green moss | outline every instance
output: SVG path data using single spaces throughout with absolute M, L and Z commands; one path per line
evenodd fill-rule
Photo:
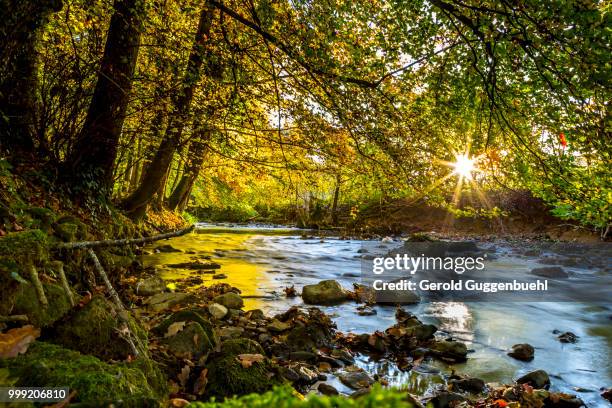
M 60 224 L 54 224 L 53 228 L 55 232 L 55 235 L 64 241 L 68 242 L 75 241 L 77 235 L 78 229 L 78 225 L 70 223 L 64 223 Z
M 135 259 L 134 255 L 130 253 L 123 255 L 114 253 L 107 250 L 98 250 L 97 255 L 100 260 L 102 264 L 107 270 L 111 271 L 117 269 L 130 267 L 133 263 Z
M 75 238 L 79 240 L 83 240 L 87 239 L 89 235 L 88 232 L 89 228 L 84 222 L 77 217 L 70 215 L 64 215 L 56 220 L 56 225 L 69 224 L 74 225 L 77 227 L 75 235 Z
M 267 358 L 262 362 L 255 362 L 249 367 L 243 367 L 237 357 L 240 354 L 263 354 L 263 350 L 259 344 L 249 339 L 237 339 L 224 342 L 221 347 L 221 353 L 210 361 L 207 365 L 209 381 L 206 390 L 206 397 L 226 397 L 236 395 L 243 395 L 251 393 L 262 393 L 271 389 L 275 386 L 281 384 L 274 365 Z
M 236 398 L 228 399 L 224 401 L 196 402 L 190 404 L 188 408 L 266 408 L 270 407 L 281 408 L 318 408 L 325 407 L 348 408 L 370 408 L 375 407 L 398 408 L 408 408 L 413 407 L 405 393 L 394 389 L 385 389 L 376 383 L 370 392 L 356 399 L 339 396 L 323 396 L 311 394 L 305 399 L 300 397 L 290 386 L 276 387 L 271 391 L 261 394 L 252 394 Z
M 29 322 L 37 327 L 46 327 L 50 326 L 66 314 L 72 307 L 69 300 L 61 286 L 48 283 L 42 283 L 48 302 L 48 306 L 44 307 L 39 303 L 34 286 L 31 284 L 21 284 L 18 289 L 14 304 L 13 314 L 24 314 L 28 316 Z
M 202 328 L 210 340 L 213 346 L 217 345 L 218 340 L 213 328 L 215 327 L 208 320 L 203 318 L 200 313 L 194 310 L 184 310 L 177 312 L 167 318 L 154 328 L 154 332 L 161 336 L 165 334 L 169 326 L 174 323 L 182 321 L 199 323 Z
M 221 348 L 221 352 L 228 355 L 249 354 L 264 354 L 264 350 L 260 344 L 250 339 L 244 338 L 234 339 L 228 340 L 222 343 Z
M 210 339 L 199 324 L 195 322 L 190 322 L 180 331 L 176 334 L 163 340 L 172 354 L 181 358 L 198 359 L 212 350 L 214 346 Z
M 48 236 L 42 231 L 38 229 L 10 233 L 5 236 L 0 238 L 0 258 L 8 258 L 17 260 L 19 262 L 39 264 L 48 258 Z
M 135 366 L 123 364 L 111 364 L 105 363 L 92 356 L 84 356 L 77 352 L 65 349 L 55 345 L 41 342 L 34 342 L 29 348 L 27 353 L 16 358 L 0 360 L 0 368 L 8 368 L 12 378 L 16 378 L 15 385 L 20 386 L 53 387 L 68 387 L 76 392 L 75 401 L 100 407 L 100 401 L 107 401 L 110 397 L 114 400 L 123 400 L 127 403 L 122 406 L 129 406 L 138 407 L 141 400 L 154 399 L 158 397 L 141 370 Z
M 57 217 L 55 213 L 51 210 L 47 208 L 35 207 L 31 207 L 25 210 L 30 216 L 33 219 L 30 225 L 35 228 L 37 228 L 48 232 L 51 228 Z
M 86 305 L 80 309 L 75 309 L 73 313 L 55 327 L 52 341 L 65 347 L 87 354 L 91 354 L 103 359 L 111 359 L 122 360 L 128 357 L 132 352 L 127 341 L 119 335 L 122 320 L 118 316 L 113 305 L 102 296 L 96 296 Z M 142 343 L 146 344 L 146 333 L 134 319 L 128 314 L 127 318 L 129 322 L 130 331 L 139 338 Z

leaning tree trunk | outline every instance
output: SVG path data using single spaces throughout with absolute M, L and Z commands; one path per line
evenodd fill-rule
M 186 162 L 184 168 L 183 174 L 168 200 L 168 205 L 171 210 L 176 210 L 183 211 L 191 193 L 194 184 L 198 176 L 203 163 L 207 144 L 210 138 L 210 129 L 201 129 L 197 130 L 199 134 L 195 137 L 192 143 L 190 144 Z
M 169 120 L 164 137 L 151 163 L 148 167 L 139 188 L 135 191 L 124 201 L 123 206 L 126 211 L 132 218 L 137 219 L 144 215 L 149 204 L 160 190 L 163 182 L 171 163 L 174 154 L 181 141 L 183 129 L 188 119 L 195 88 L 200 78 L 200 70 L 203 63 L 213 18 L 213 8 L 207 3 L 202 10 L 194 43 L 189 57 L 181 91 L 175 101 L 173 113 Z
M 111 18 L 105 48 L 95 89 L 83 127 L 74 146 L 67 159 L 67 169 L 71 178 L 75 181 L 80 182 L 96 180 L 101 184 L 103 194 L 108 195 L 112 191 L 114 166 L 120 137 L 127 108 L 139 49 L 143 22 L 145 17 L 145 0 L 116 0 L 114 4 L 114 12 Z
M 36 104 L 38 84 L 38 69 L 36 48 L 42 27 L 47 23 L 48 18 L 52 13 L 60 10 L 63 4 L 61 0 L 0 0 L 0 147 L 9 151 L 10 155 L 18 159 L 34 152 L 35 146 L 34 140 L 36 132 Z
M 332 203 L 331 214 L 332 223 L 335 227 L 338 223 L 338 211 L 337 209 L 340 191 L 341 179 L 339 174 L 337 174 L 336 177 L 336 182 L 333 197 L 333 201 Z

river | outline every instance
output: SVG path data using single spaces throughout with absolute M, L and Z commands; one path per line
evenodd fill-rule
M 455 302 L 424 302 L 403 308 L 416 314 L 422 321 L 437 325 L 440 331 L 466 343 L 471 351 L 467 362 L 450 366 L 440 362 L 430 361 L 409 372 L 403 372 L 388 361 L 373 361 L 367 356 L 359 357 L 357 364 L 373 374 L 378 374 L 395 386 L 403 386 L 417 393 L 424 393 L 453 369 L 457 372 L 481 378 L 489 383 L 508 383 L 530 370 L 545 369 L 551 377 L 551 389 L 576 394 L 590 407 L 609 406 L 608 402 L 600 397 L 600 388 L 612 386 L 612 302 Z M 194 254 L 211 256 L 213 261 L 221 264 L 221 272 L 227 275 L 226 279 L 212 281 L 212 275 L 202 274 L 206 284 L 225 282 L 240 289 L 245 299 L 245 310 L 260 309 L 269 315 L 286 311 L 291 305 L 302 305 L 301 297 L 285 298 L 283 288 L 294 285 L 300 293 L 302 286 L 326 279 L 336 279 L 348 290 L 359 280 L 361 261 L 359 252 L 365 241 L 347 240 L 331 237 L 303 237 L 303 230 L 257 226 L 247 227 L 216 225 L 200 225 L 195 233 L 172 239 L 171 245 L 184 251 L 180 253 L 155 253 L 144 258 L 146 265 L 156 265 L 165 280 L 174 280 L 194 275 L 194 271 L 169 268 L 165 265 L 188 261 Z M 395 307 L 376 305 L 377 315 L 359 316 L 352 301 L 335 306 L 319 307 L 333 318 L 339 330 L 344 332 L 367 333 L 385 329 L 395 323 Z M 505 273 L 522 274 L 537 265 L 538 257 L 518 255 L 516 248 L 522 246 L 495 242 L 496 256 L 487 266 Z M 535 359 L 530 362 L 517 361 L 505 354 L 516 343 L 529 343 L 535 347 Z M 609 269 L 587 268 L 576 265 L 567 269 L 584 279 L 598 279 L 610 276 Z M 553 330 L 574 332 L 580 340 L 574 344 L 563 344 L 557 338 Z M 341 392 L 350 392 L 338 381 L 332 382 Z M 382 243 L 392 249 L 398 243 Z

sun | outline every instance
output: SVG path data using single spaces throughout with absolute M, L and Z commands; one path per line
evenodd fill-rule
M 461 154 L 456 156 L 456 161 L 450 165 L 454 168 L 454 173 L 460 176 L 470 180 L 472 179 L 472 173 L 477 170 L 475 166 L 475 159 L 471 159 L 467 154 Z

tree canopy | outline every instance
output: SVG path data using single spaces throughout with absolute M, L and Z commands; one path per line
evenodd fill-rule
M 610 225 L 612 197 L 610 117 L 610 5 L 604 1 L 574 0 L 535 1 L 449 0 L 306 1 L 302 0 L 66 0 L 26 1 L 2 0 L 0 90 L 2 149 L 14 159 L 44 163 L 51 174 L 75 195 L 116 200 L 132 217 L 141 217 L 149 206 L 183 210 L 191 198 L 198 203 L 290 204 L 313 194 L 329 200 L 355 203 L 403 197 L 453 204 L 454 190 L 528 189 L 549 203 L 557 215 L 605 230 Z M 475 173 L 462 177 L 451 169 L 460 154 L 474 161 Z

